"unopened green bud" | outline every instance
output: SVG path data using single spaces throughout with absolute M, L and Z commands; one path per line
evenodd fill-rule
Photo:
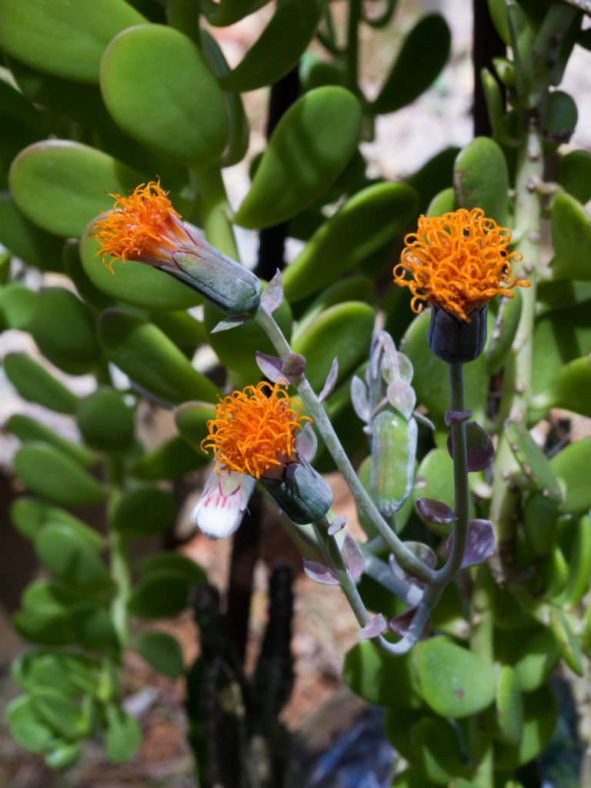
M 371 422 L 371 467 L 370 484 L 374 499 L 379 509 L 386 517 L 390 517 L 399 509 L 410 494 L 413 485 L 418 429 L 414 417 L 407 420 L 398 412 L 388 408 L 380 412 Z
M 281 480 L 261 477 L 260 481 L 286 515 L 294 522 L 298 524 L 305 524 L 319 521 L 327 512 L 333 501 L 332 491 L 329 485 L 321 475 L 304 459 L 300 458 L 297 462 L 289 463 Z

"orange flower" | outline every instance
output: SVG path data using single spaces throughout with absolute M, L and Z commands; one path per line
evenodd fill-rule
M 188 231 L 168 198 L 168 193 L 162 189 L 159 182 L 152 181 L 146 184 L 141 184 L 126 198 L 117 193 L 109 195 L 115 199 L 113 210 L 96 221 L 91 231 L 91 236 L 98 240 L 100 245 L 99 252 L 105 266 L 112 270 L 113 259 L 119 259 L 123 262 L 129 259 L 161 266 L 166 260 L 174 264 L 173 253 L 185 250 L 191 251 L 200 244 Z
M 301 415 L 301 406 L 286 393 L 284 381 L 273 384 L 262 382 L 255 386 L 248 386 L 241 391 L 236 391 L 219 402 L 215 407 L 216 417 L 208 422 L 209 435 L 201 443 L 203 451 L 212 448 L 215 456 L 217 472 L 236 471 L 259 479 L 263 476 L 280 477 L 285 465 L 296 459 L 295 440 L 296 431 L 302 429 L 304 422 L 312 422 L 309 417 Z
M 461 209 L 436 217 L 420 216 L 417 232 L 406 236 L 400 262 L 394 269 L 394 280 L 398 285 L 408 287 L 412 294 L 411 308 L 418 313 L 423 309 L 422 301 L 426 301 L 429 306 L 434 304 L 459 319 L 470 322 L 469 313 L 498 294 L 512 299 L 514 286 L 529 287 L 530 283 L 511 274 L 512 264 L 523 260 L 520 252 L 508 253 L 507 248 L 511 241 L 511 232 L 485 216 L 483 209 L 475 208 L 470 211 Z

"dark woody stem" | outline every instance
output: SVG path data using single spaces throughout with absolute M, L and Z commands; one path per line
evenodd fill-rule
M 446 582 L 454 576 L 460 570 L 466 544 L 469 518 L 469 498 L 467 452 L 466 428 L 465 421 L 459 423 L 453 423 L 451 429 L 453 456 L 455 507 L 457 520 L 455 526 L 453 548 L 449 559 L 445 565 L 438 573 L 438 581 Z M 465 408 L 463 364 L 449 364 L 449 374 L 451 401 L 451 411 L 463 412 Z

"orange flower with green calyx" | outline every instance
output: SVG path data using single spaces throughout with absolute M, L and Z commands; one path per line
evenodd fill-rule
M 285 388 L 286 383 L 281 381 L 274 384 L 262 382 L 255 386 L 251 385 L 224 398 L 215 407 L 216 417 L 208 422 L 209 435 L 201 443 L 203 451 L 212 449 L 216 460 L 216 469 L 219 473 L 234 471 L 259 479 L 263 477 L 280 478 L 286 465 L 297 460 L 295 441 L 297 431 L 303 428 L 305 422 L 312 422 L 310 418 L 301 414 L 301 407 L 298 402 L 290 397 Z
M 104 265 L 112 271 L 113 259 L 119 259 L 123 262 L 129 259 L 159 265 L 168 260 L 172 261 L 173 253 L 198 245 L 198 241 L 187 230 L 168 198 L 168 193 L 162 189 L 159 182 L 152 182 L 141 184 L 126 198 L 117 193 L 111 194 L 115 201 L 112 211 L 105 213 L 94 224 L 90 234 L 99 242 L 99 253 L 102 258 Z
M 522 261 L 521 253 L 507 251 L 511 240 L 511 231 L 498 225 L 494 220 L 486 217 L 482 209 L 476 207 L 470 211 L 461 209 L 436 217 L 420 216 L 416 233 L 406 235 L 400 263 L 393 270 L 395 283 L 409 288 L 412 294 L 411 308 L 418 313 L 423 309 L 424 303 L 437 306 L 460 320 L 470 322 L 470 313 L 483 305 L 496 295 L 512 298 L 514 286 L 529 287 L 530 283 L 512 274 L 512 264 Z

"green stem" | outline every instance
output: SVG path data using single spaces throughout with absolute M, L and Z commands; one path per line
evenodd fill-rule
M 460 570 L 465 550 L 469 520 L 469 496 L 467 450 L 466 427 L 465 422 L 452 424 L 451 430 L 453 454 L 453 466 L 456 521 L 454 531 L 454 540 L 452 553 L 446 564 L 439 572 L 439 580 L 442 584 L 447 582 Z M 451 404 L 451 410 L 461 412 L 465 410 L 463 364 L 449 364 L 449 373 Z
M 303 374 L 294 383 L 326 446 L 354 497 L 358 505 L 370 519 L 394 555 L 399 565 L 407 572 L 429 583 L 435 577 L 435 573 L 430 569 L 408 549 L 391 529 L 362 485 L 321 403 Z M 292 351 L 285 337 L 273 317 L 261 307 L 255 316 L 256 321 L 266 333 L 276 350 L 282 358 Z
M 193 169 L 193 180 L 200 212 L 203 230 L 208 241 L 223 253 L 238 261 L 239 256 L 233 231 L 229 216 L 229 207 L 226 192 L 219 164 L 207 168 Z
M 127 608 L 131 592 L 131 579 L 128 559 L 127 542 L 124 536 L 113 528 L 114 515 L 122 494 L 124 479 L 123 465 L 121 456 L 114 453 L 106 458 L 106 472 L 109 485 L 109 497 L 107 503 L 107 520 L 109 532 L 111 573 L 116 589 L 111 605 L 111 615 L 122 653 L 126 646 L 128 641 L 128 613 Z
M 509 420 L 527 424 L 528 406 L 531 397 L 533 340 L 538 274 L 540 263 L 541 198 L 535 186 L 543 177 L 543 161 L 540 135 L 536 115 L 531 115 L 529 134 L 518 155 L 516 178 L 515 223 L 515 234 L 518 239 L 515 249 L 523 254 L 523 271 L 531 283 L 530 287 L 522 290 L 522 310 L 519 324 L 508 362 L 512 371 L 504 380 L 502 400 L 504 408 L 509 414 Z M 490 518 L 495 526 L 499 545 L 511 538 L 514 528 L 510 515 L 512 510 L 511 500 L 510 475 L 517 465 L 503 430 L 500 435 L 493 473 L 494 478 L 490 514 Z
M 358 83 L 359 43 L 359 26 L 362 10 L 362 0 L 349 0 L 349 10 L 347 36 L 346 62 L 347 72 L 347 85 L 352 92 L 357 94 L 359 89 Z

